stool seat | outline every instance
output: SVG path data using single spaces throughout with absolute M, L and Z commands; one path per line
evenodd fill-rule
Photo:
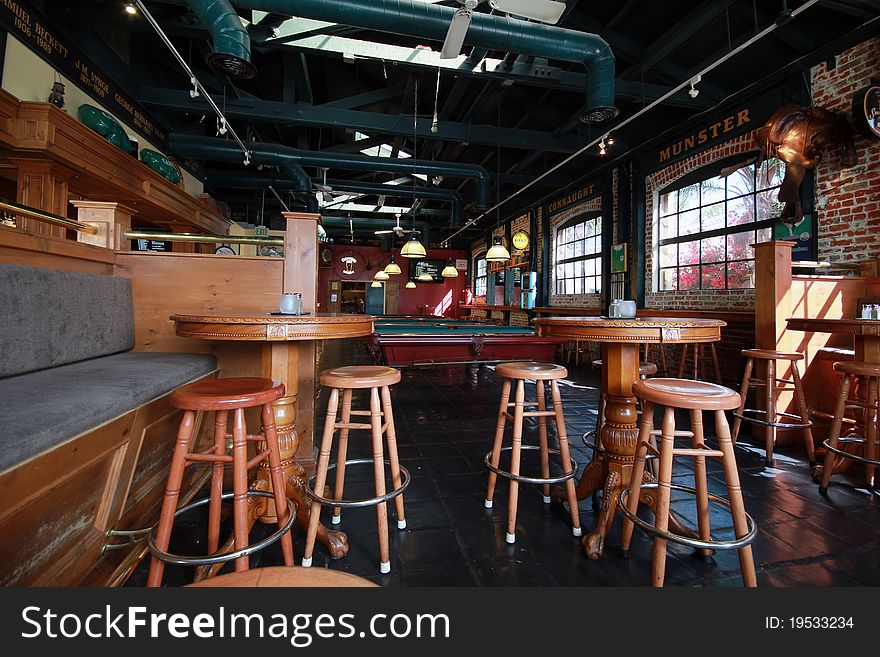
M 288 567 L 276 566 L 231 573 L 209 578 L 187 585 L 189 587 L 212 588 L 358 588 L 379 587 L 375 583 L 352 574 L 321 568 Z
M 804 354 L 793 352 L 785 352 L 773 350 L 759 349 L 748 349 L 741 352 L 743 357 L 764 360 L 785 360 L 794 362 L 804 360 Z
M 320 382 L 323 387 L 342 389 L 367 389 L 392 385 L 401 381 L 401 372 L 393 367 L 379 366 L 345 366 L 324 370 L 320 376 Z
M 857 376 L 872 377 L 880 377 L 880 364 L 871 363 L 856 361 L 839 361 L 834 363 L 833 369 L 838 372 Z
M 686 409 L 715 411 L 720 410 L 732 410 L 738 408 L 740 404 L 740 395 L 731 389 L 712 383 L 682 379 L 656 378 L 636 381 L 633 385 L 634 394 L 640 399 L 664 406 Z
M 640 377 L 654 376 L 658 371 L 658 367 L 655 363 L 649 362 L 640 362 L 639 367 L 639 373 Z M 593 367 L 600 370 L 603 366 L 603 362 L 600 358 L 593 361 Z
M 249 377 L 239 377 L 202 381 L 184 386 L 174 391 L 170 397 L 170 404 L 176 408 L 198 411 L 218 411 L 252 407 L 272 403 L 285 395 L 285 388 L 282 383 L 265 378 Z
M 497 375 L 503 378 L 517 380 L 554 380 L 565 378 L 568 374 L 567 368 L 561 365 L 549 363 L 527 362 L 506 362 L 496 365 L 496 371 Z

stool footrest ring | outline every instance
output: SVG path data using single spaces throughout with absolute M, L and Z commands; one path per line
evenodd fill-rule
M 869 465 L 875 465 L 880 466 L 880 460 L 873 460 L 865 457 L 850 453 L 829 445 L 830 439 L 826 439 L 823 443 L 824 448 L 844 458 L 852 460 Z M 840 437 L 837 443 L 852 444 L 865 444 L 867 439 L 854 436 Z M 874 443 L 880 447 L 880 441 Z
M 288 518 L 284 525 L 265 538 L 244 548 L 227 553 L 210 555 L 205 557 L 175 555 L 159 549 L 155 543 L 155 532 L 150 535 L 149 544 L 149 549 L 153 557 L 165 563 L 186 566 L 204 566 L 222 563 L 243 557 L 259 551 L 276 542 L 291 528 L 296 517 L 295 504 L 288 497 Z M 204 498 L 177 509 L 175 517 L 199 507 L 210 503 L 210 498 Z M 274 500 L 273 492 L 254 490 L 250 489 L 247 493 L 248 497 L 262 497 Z M 234 497 L 234 492 L 222 493 L 221 499 L 228 500 Z
M 704 540 L 697 538 L 687 537 L 658 529 L 653 525 L 630 512 L 627 506 L 628 488 L 624 488 L 619 495 L 619 503 L 622 513 L 637 526 L 645 532 L 672 542 L 700 549 L 738 549 L 746 546 L 753 542 L 758 532 L 757 524 L 751 516 L 745 513 L 749 530 L 745 536 L 729 541 Z M 731 508 L 729 500 L 709 493 L 708 497 L 710 501 Z M 669 488 L 697 495 L 697 490 L 694 488 L 672 483 Z M 640 489 L 655 489 L 660 486 L 655 482 L 641 485 Z
M 564 482 L 574 477 L 578 469 L 578 465 L 574 458 L 569 457 L 571 470 L 561 476 L 545 478 L 529 477 L 521 475 L 515 475 L 512 473 L 493 466 L 491 463 L 492 452 L 490 450 L 484 458 L 484 462 L 489 470 L 496 474 L 512 480 L 523 483 L 540 484 L 551 484 Z M 531 445 L 521 445 L 521 450 L 526 451 L 533 451 L 540 450 L 541 446 Z M 554 449 L 547 449 L 548 455 L 561 456 L 561 451 Z M 500 452 L 512 451 L 513 447 L 503 447 Z
M 810 421 L 804 421 L 801 416 L 787 412 L 777 411 L 775 415 L 779 416 L 799 420 L 799 423 L 770 422 L 746 415 L 748 413 L 762 415 L 766 417 L 767 413 L 764 409 L 743 409 L 742 413 L 733 412 L 733 416 L 740 419 L 760 426 L 781 428 L 786 429 L 800 429 L 811 428 L 814 424 Z
M 371 506 L 386 502 L 398 496 L 409 486 L 411 479 L 410 472 L 401 464 L 399 467 L 402 481 L 400 487 L 393 490 L 384 495 L 362 500 L 336 500 L 318 495 L 313 489 L 316 473 L 310 477 L 305 488 L 305 493 L 311 500 L 325 506 L 348 508 Z M 345 460 L 345 466 L 371 464 L 375 463 L 372 458 Z M 328 467 L 328 472 L 338 466 L 334 463 Z M 390 463 L 387 459 L 382 462 L 390 467 Z

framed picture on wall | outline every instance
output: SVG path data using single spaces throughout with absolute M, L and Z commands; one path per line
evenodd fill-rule
M 627 247 L 626 243 L 612 245 L 611 250 L 611 273 L 622 273 L 627 271 Z

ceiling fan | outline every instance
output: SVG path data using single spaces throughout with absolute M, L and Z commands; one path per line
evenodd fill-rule
M 406 229 L 400 226 L 400 215 L 396 214 L 396 226 L 390 229 L 375 231 L 374 234 L 379 235 L 393 234 L 397 237 L 403 237 L 410 234 L 419 235 L 420 231 L 413 229 Z
M 446 36 L 440 56 L 441 59 L 456 59 L 460 54 L 473 14 L 473 10 L 482 2 L 487 2 L 495 10 L 529 19 L 552 24 L 556 24 L 560 19 L 566 8 L 566 3 L 552 0 L 457 0 L 463 6 L 456 10 Z

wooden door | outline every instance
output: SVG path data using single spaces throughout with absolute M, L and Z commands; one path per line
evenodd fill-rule
M 385 313 L 385 285 L 373 288 L 370 284 L 366 284 L 366 307 L 365 312 L 369 315 L 380 315 Z
M 326 306 L 327 312 L 334 313 L 340 313 L 341 311 L 342 285 L 340 280 L 330 280 L 328 287 L 328 296 Z
M 399 282 L 386 281 L 385 284 L 385 313 L 391 315 L 395 315 L 399 314 Z

